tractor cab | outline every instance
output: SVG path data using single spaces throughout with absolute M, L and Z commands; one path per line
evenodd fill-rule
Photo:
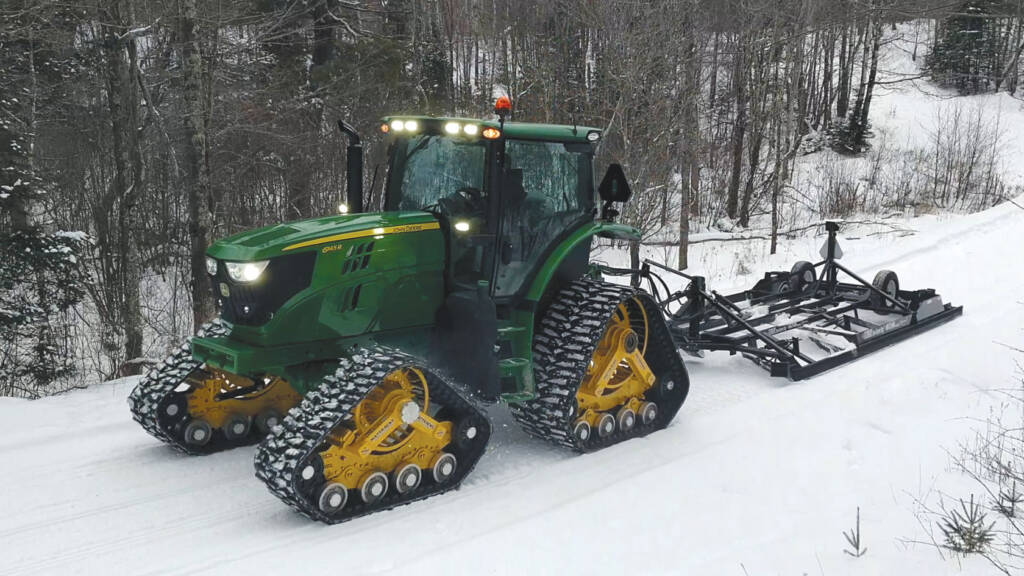
M 496 302 L 509 302 L 522 295 L 536 271 L 557 241 L 595 217 L 594 154 L 601 132 L 593 128 L 479 121 L 461 118 L 401 117 L 386 117 L 380 129 L 389 136 L 389 162 L 384 204 L 385 211 L 426 211 L 438 218 L 449 239 L 448 284 L 452 290 L 475 289 L 479 282 L 486 281 Z

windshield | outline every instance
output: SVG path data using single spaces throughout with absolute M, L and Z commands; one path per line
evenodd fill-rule
M 387 201 L 387 210 L 436 210 L 443 199 L 459 195 L 479 198 L 484 192 L 486 145 L 483 141 L 462 141 L 435 135 L 421 135 L 396 141 L 391 156 Z

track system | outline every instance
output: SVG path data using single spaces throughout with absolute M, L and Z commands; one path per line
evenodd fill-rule
M 637 290 L 593 280 L 577 280 L 559 293 L 541 321 L 534 339 L 534 357 L 538 398 L 512 407 L 513 415 L 531 435 L 583 452 L 592 451 L 663 428 L 671 421 L 685 400 L 689 386 L 688 377 L 658 306 L 650 296 Z
M 255 460 L 256 475 L 282 500 L 309 517 L 331 524 L 415 501 L 456 488 L 481 457 L 490 434 L 490 424 L 485 415 L 460 396 L 442 377 L 427 368 L 420 360 L 388 347 L 356 348 L 350 357 L 339 359 L 337 371 L 301 401 L 260 445 Z
M 128 403 L 134 419 L 156 438 L 188 454 L 207 454 L 255 442 L 281 421 L 283 416 L 302 399 L 285 381 L 275 377 L 269 377 L 256 381 L 205 367 L 192 357 L 191 345 L 186 343 L 147 374 L 129 396 Z M 229 330 L 220 320 L 203 326 L 198 333 L 200 337 L 226 337 Z

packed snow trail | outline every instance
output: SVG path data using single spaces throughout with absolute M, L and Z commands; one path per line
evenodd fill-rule
M 253 446 L 204 457 L 184 457 L 148 436 L 131 418 L 124 401 L 135 381 L 127 379 L 36 402 L 0 398 L 2 479 L 0 494 L 0 574 L 104 573 L 129 574 L 242 573 L 389 573 L 414 569 L 472 574 L 621 573 L 621 567 L 633 567 L 640 573 L 731 574 L 987 574 L 992 570 L 984 561 L 943 561 L 933 548 L 901 542 L 928 538 L 912 511 L 914 499 L 934 486 L 968 495 L 971 484 L 948 471 L 946 452 L 971 430 L 967 417 L 984 417 L 996 397 L 988 391 L 1013 384 L 1015 358 L 998 343 L 1021 344 L 1024 321 L 1024 211 L 1010 203 L 977 215 L 912 220 L 917 235 L 895 241 L 880 236 L 844 241 L 845 264 L 868 275 L 883 266 L 898 271 L 903 287 L 936 287 L 946 300 L 966 306 L 962 318 L 811 380 L 795 384 L 772 378 L 748 361 L 722 353 L 686 360 L 692 383 L 690 399 L 668 430 L 580 457 L 528 438 L 501 407 L 491 410 L 496 428 L 488 451 L 460 491 L 337 526 L 315 524 L 283 505 L 253 477 Z M 857 505 L 861 507 L 863 537 L 870 552 L 858 560 L 845 555 L 842 533 L 853 525 Z M 818 249 L 820 237 L 787 242 L 773 269 Z

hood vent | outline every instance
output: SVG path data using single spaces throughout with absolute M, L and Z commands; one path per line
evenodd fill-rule
M 346 255 L 346 260 L 342 267 L 341 275 L 345 275 L 354 272 L 366 269 L 369 265 L 375 242 L 371 241 L 357 244 L 353 244 L 349 249 Z

